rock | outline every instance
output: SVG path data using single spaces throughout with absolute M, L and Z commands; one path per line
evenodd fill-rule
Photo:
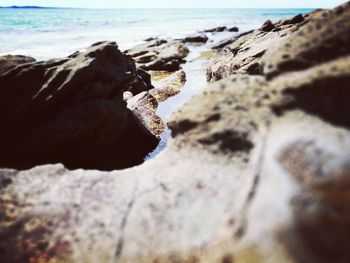
M 207 81 L 215 81 L 226 77 L 233 74 L 245 74 L 247 73 L 255 75 L 262 75 L 262 67 L 260 63 L 261 58 L 264 54 L 281 36 L 279 32 L 271 32 L 267 33 L 257 30 L 249 34 L 238 37 L 230 44 L 226 46 L 211 59 L 207 72 Z
M 211 48 L 216 50 L 221 49 L 227 46 L 228 45 L 232 44 L 234 42 L 239 38 L 235 36 L 233 37 L 227 38 L 220 41 L 211 47 Z
M 239 32 L 239 28 L 237 27 L 230 27 L 232 28 L 228 28 L 227 31 L 230 32 Z
M 171 40 L 156 39 L 140 45 L 129 50 L 126 53 L 130 55 L 136 62 L 138 67 L 147 71 L 151 70 L 158 71 L 168 71 L 173 72 L 179 70 L 181 66 L 185 61 L 185 57 L 188 55 L 189 51 L 187 47 L 184 44 Z
M 308 22 L 295 32 L 283 41 L 276 43 L 274 47 L 268 52 L 263 60 L 264 68 L 264 73 L 269 76 L 275 76 L 287 71 L 301 70 L 311 66 L 326 62 L 337 57 L 341 57 L 350 53 L 350 7 L 346 4 L 333 10 L 319 11 L 312 14 L 307 18 Z
M 0 69 L 1 71 L 10 70 L 17 66 L 21 64 L 25 64 L 35 62 L 35 59 L 30 57 L 18 55 L 6 55 L 0 57 L 0 63 L 1 68 Z M 4 63 L 5 62 L 7 63 Z
M 296 16 L 289 20 L 285 20 L 282 24 L 282 25 L 297 24 L 302 23 L 305 19 L 303 15 L 301 14 L 300 14 L 296 15 Z
M 151 82 L 151 76 L 145 71 L 141 69 L 137 69 L 137 74 L 136 79 L 135 79 L 133 84 L 129 87 L 128 91 L 129 91 L 134 95 L 136 95 L 144 91 L 149 91 L 149 90 L 154 88 Z
M 220 42 L 212 47 L 214 49 L 220 49 L 216 56 L 213 57 L 207 71 L 207 77 L 208 81 L 215 81 L 224 78 L 233 74 L 239 74 L 264 75 L 265 70 L 263 66 L 263 58 L 268 50 L 274 50 L 274 46 L 279 46 L 291 34 L 296 34 L 300 27 L 307 25 L 307 20 L 302 23 L 285 26 L 276 27 L 269 19 L 259 30 L 249 31 L 234 37 L 229 38 Z M 310 20 L 313 16 L 307 19 Z
M 206 34 L 202 33 L 203 34 L 196 34 L 188 36 L 181 40 L 182 43 L 206 43 L 208 40 L 208 36 L 207 38 Z
M 0 166 L 24 169 L 40 164 L 60 162 L 71 168 L 115 169 L 137 164 L 143 161 L 143 157 L 157 145 L 157 138 L 148 133 L 136 117 L 127 109 L 126 104 L 123 100 L 123 92 L 129 88 L 138 76 L 138 72 L 133 61 L 119 51 L 115 43 L 109 42 L 103 42 L 92 45 L 85 53 L 76 53 L 69 58 L 37 62 L 30 58 L 5 56 L 0 58 L 0 108 L 0 141 L 3 150 L 0 156 Z M 135 139 L 139 144 L 131 148 L 126 142 Z
M 281 71 L 270 79 L 263 75 L 253 76 L 246 73 L 234 74 L 211 84 L 200 94 L 191 98 L 172 118 L 169 124 L 172 135 L 165 150 L 154 159 L 140 166 L 120 171 L 107 172 L 75 170 L 71 172 L 60 165 L 41 166 L 27 171 L 0 169 L 0 237 L 1 259 L 5 262 L 177 262 L 216 262 L 227 263 L 240 262 L 341 263 L 350 261 L 350 253 L 348 247 L 350 187 L 350 120 L 347 112 L 348 84 L 350 80 L 350 56 L 334 52 L 332 56 L 318 64 L 312 60 L 303 68 Z M 253 33 L 275 36 L 275 32 L 261 33 Z M 148 96 L 146 91 L 136 96 Z
M 156 37 L 148 37 L 150 38 L 146 38 L 144 41 L 148 42 L 153 41 L 157 39 Z
M 227 27 L 225 26 L 220 26 L 218 27 L 217 27 L 209 29 L 204 30 L 203 32 L 208 33 L 210 33 L 223 32 L 227 30 Z
M 222 40 L 217 43 L 216 44 L 212 46 L 212 49 L 218 50 L 216 49 L 221 49 L 233 43 L 240 38 L 246 35 L 250 34 L 255 31 L 253 30 L 245 32 L 244 32 L 240 34 L 237 36 L 230 37 Z
M 269 32 L 275 29 L 275 25 L 270 21 L 272 20 L 267 20 L 260 29 L 260 30 L 265 32 Z
M 0 244 L 4 252 L 3 258 L 20 262 L 26 257 L 36 261 L 42 257 L 61 262 L 83 262 L 89 260 L 96 262 L 151 262 L 155 260 L 162 262 L 176 257 L 179 261 L 191 260 L 221 262 L 234 256 L 235 260 L 252 262 L 300 262 L 300 257 L 310 262 L 329 262 L 330 256 L 337 262 L 345 262 L 350 256 L 344 242 L 349 224 L 346 206 L 342 205 L 348 197 L 350 131 L 332 126 L 328 121 L 323 121 L 314 114 L 310 115 L 299 107 L 286 109 L 284 115 L 279 115 L 271 106 L 286 102 L 283 93 L 292 86 L 296 89 L 303 89 L 301 82 L 310 80 L 310 89 L 318 89 L 317 80 L 320 71 L 332 65 L 328 65 L 299 74 L 282 76 L 269 83 L 261 76 L 236 76 L 214 83 L 205 93 L 192 99 L 174 118 L 170 126 L 175 134 L 175 138 L 162 156 L 145 166 L 107 174 L 94 171 L 67 171 L 61 166 L 45 166 L 22 172 L 8 170 L 2 171 L 0 197 L 3 216 Z M 33 245 L 22 250 L 16 249 L 29 242 Z M 197 228 L 200 223 L 200 233 L 189 231 Z M 26 196 L 30 196 L 31 203 L 26 203 Z M 339 71 L 337 76 L 341 77 L 345 71 Z M 58 195 L 65 188 L 65 195 Z M 330 107 L 336 106 L 333 99 Z M 344 67 L 349 77 L 350 71 Z
M 154 83 L 155 87 L 154 89 L 150 90 L 150 94 L 154 96 L 158 102 L 160 102 L 164 101 L 170 97 L 174 96 L 180 93 L 181 89 L 184 85 L 186 81 L 186 76 L 185 71 L 181 70 L 168 76 Z
M 127 101 L 128 107 L 138 118 L 147 129 L 151 133 L 159 138 L 160 134 L 164 131 L 166 126 L 163 122 L 160 117 L 156 115 L 156 112 L 158 105 L 156 98 L 152 96 L 150 92 L 143 92 L 133 97 Z

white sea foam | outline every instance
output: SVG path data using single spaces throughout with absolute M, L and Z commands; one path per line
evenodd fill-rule
M 296 14 L 311 11 L 303 9 L 256 9 L 250 10 L 228 9 L 173 9 L 163 10 L 159 9 L 113 10 L 69 9 L 0 9 L 0 55 L 9 54 L 20 54 L 32 56 L 38 59 L 45 59 L 66 56 L 78 50 L 82 50 L 93 43 L 98 41 L 107 40 L 116 41 L 122 50 L 126 49 L 140 42 L 147 37 L 156 36 L 177 38 L 206 28 L 224 25 L 231 26 L 238 26 L 242 32 L 259 26 L 268 19 L 275 20 L 292 16 Z

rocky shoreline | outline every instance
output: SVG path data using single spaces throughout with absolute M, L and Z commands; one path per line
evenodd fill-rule
M 350 95 L 350 1 L 332 10 L 319 10 L 282 21 L 268 21 L 258 29 L 248 32 L 238 33 L 236 28 L 221 27 L 176 40 L 151 38 L 141 45 L 121 53 L 114 42 L 96 43 L 84 52 L 76 53 L 66 58 L 41 62 L 22 56 L 0 56 L 0 125 L 0 140 L 3 150 L 0 156 L 0 170 L 0 262 L 163 262 L 194 263 L 201 262 L 236 263 L 245 262 L 342 263 L 350 260 L 347 238 L 350 228 L 350 116 L 348 102 Z M 203 61 L 203 71 L 209 83 L 200 94 L 192 97 L 166 123 L 157 114 L 158 105 L 182 93 L 191 77 L 183 68 L 196 59 Z M 162 153 L 142 164 L 144 156 L 155 148 L 168 125 L 172 135 Z M 232 33 L 232 37 L 212 44 L 210 34 L 221 34 L 222 30 Z M 194 48 L 204 55 L 192 58 Z M 36 166 L 49 163 L 63 163 L 66 167 L 61 164 Z M 105 172 L 88 169 L 113 170 Z

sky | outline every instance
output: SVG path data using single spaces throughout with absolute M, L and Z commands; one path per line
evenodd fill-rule
M 0 0 L 0 6 L 8 6 L 17 5 L 22 6 L 29 5 L 55 7 L 73 7 L 96 8 L 325 8 L 334 7 L 346 1 L 344 0 Z

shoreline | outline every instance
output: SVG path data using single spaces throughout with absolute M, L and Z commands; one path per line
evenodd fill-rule
M 267 19 L 277 19 L 295 15 L 303 11 L 297 9 L 289 11 L 268 10 L 264 11 L 249 10 L 244 12 L 221 9 L 216 10 L 185 10 L 179 13 L 173 10 L 166 10 L 160 15 L 158 10 L 150 10 L 143 12 L 136 10 L 125 11 L 111 10 L 82 10 L 59 10 L 43 11 L 27 10 L 29 18 L 25 15 L 17 16 L 17 10 L 7 10 L 3 9 L 3 15 L 8 18 L 4 24 L 0 24 L 0 36 L 3 40 L 0 50 L 0 55 L 13 54 L 20 54 L 34 57 L 39 60 L 44 60 L 66 56 L 78 50 L 82 50 L 93 43 L 105 40 L 116 41 L 122 50 L 131 48 L 136 44 L 141 44 L 143 39 L 152 36 L 163 38 L 181 38 L 200 30 L 214 26 L 226 25 L 231 27 L 237 26 L 243 31 L 251 30 L 259 26 Z M 50 20 L 42 24 L 43 16 Z

